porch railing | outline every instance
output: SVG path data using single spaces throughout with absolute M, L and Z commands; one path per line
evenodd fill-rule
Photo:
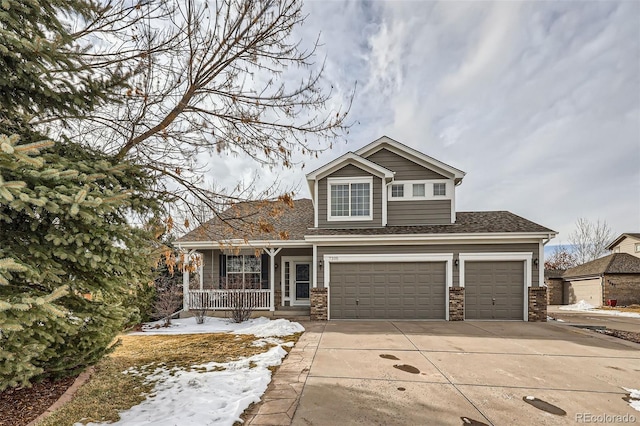
M 209 289 L 205 290 L 189 290 L 189 310 L 205 309 L 216 310 L 228 310 L 232 308 L 232 301 L 233 297 L 232 292 L 242 292 L 244 296 L 243 301 L 247 306 L 251 306 L 255 310 L 266 310 L 270 309 L 270 290 L 254 289 L 235 290 L 217 289 Z

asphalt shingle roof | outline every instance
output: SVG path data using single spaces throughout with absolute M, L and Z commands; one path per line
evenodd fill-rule
M 313 205 L 310 199 L 295 200 L 292 208 L 280 202 L 245 202 L 234 205 L 220 215 L 224 220 L 217 217 L 211 220 L 180 238 L 177 242 L 192 241 L 216 241 L 232 239 L 263 240 L 276 240 L 280 239 L 303 240 L 305 235 L 384 235 L 480 233 L 517 233 L 526 232 L 553 233 L 554 231 L 507 211 L 457 212 L 457 223 L 442 225 L 396 226 L 350 229 L 322 228 L 313 228 Z M 269 229 L 264 228 L 264 224 L 270 224 Z
M 260 240 L 303 240 L 308 228 L 313 226 L 313 220 L 314 214 L 312 201 L 308 199 L 294 200 L 292 207 L 281 201 L 262 201 L 237 203 L 220 214 L 220 217 L 215 217 L 177 240 L 178 242 L 191 241 L 217 241 L 233 239 Z
M 563 274 L 563 278 L 567 278 L 606 274 L 640 274 L 640 259 L 632 255 L 625 253 L 614 253 L 569 269 Z

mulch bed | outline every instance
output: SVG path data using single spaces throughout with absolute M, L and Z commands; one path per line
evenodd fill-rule
M 0 393 L 0 426 L 22 426 L 26 425 L 48 409 L 54 402 L 58 400 L 73 383 L 76 377 L 72 376 L 54 381 L 46 380 L 39 383 L 35 383 L 31 388 L 12 388 Z
M 615 337 L 640 344 L 640 333 L 636 332 L 632 332 L 612 329 L 604 329 L 602 330 L 596 330 L 600 333 Z

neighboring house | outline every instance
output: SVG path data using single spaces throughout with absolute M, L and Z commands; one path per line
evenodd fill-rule
M 640 233 L 623 233 L 606 248 L 614 253 L 626 253 L 634 256 L 640 258 Z
M 386 137 L 382 137 L 357 151 L 348 153 L 306 175 L 312 199 L 296 200 L 291 207 L 278 211 L 278 203 L 239 203 L 223 213 L 227 220 L 213 219 L 178 240 L 179 247 L 192 254 L 196 252 L 204 258 L 199 288 L 188 289 L 188 275 L 185 279 L 185 310 L 203 307 L 225 309 L 223 286 L 230 282 L 240 283 L 256 298 L 257 308 L 274 311 L 299 306 L 307 308 L 311 319 L 429 319 L 452 320 L 475 319 L 546 320 L 546 288 L 540 285 L 543 281 L 543 246 L 556 232 L 506 211 L 456 212 L 456 190 L 466 173 Z
M 614 253 L 569 269 L 562 274 L 562 282 L 563 296 L 561 304 L 572 304 L 583 300 L 592 305 L 598 307 L 603 305 L 609 300 L 616 300 L 618 305 L 640 304 L 640 258 L 624 253 Z M 549 292 L 554 292 L 550 287 Z

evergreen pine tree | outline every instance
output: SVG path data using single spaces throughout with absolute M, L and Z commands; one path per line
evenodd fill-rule
M 88 18 L 99 10 L 98 2 L 82 0 L 0 0 L 0 185 L 0 391 L 8 386 L 25 385 L 35 378 L 68 375 L 94 363 L 110 350 L 115 336 L 125 324 L 135 322 L 138 296 L 152 282 L 153 236 L 148 228 L 130 225 L 132 220 L 141 222 L 160 211 L 160 202 L 149 195 L 152 179 L 139 168 L 127 163 L 114 164 L 103 154 L 86 149 L 76 142 L 65 140 L 55 144 L 31 124 L 35 116 L 40 121 L 50 117 L 77 117 L 107 99 L 127 78 L 119 75 L 90 75 L 83 66 L 82 53 L 74 48 L 72 33 L 63 20 Z

